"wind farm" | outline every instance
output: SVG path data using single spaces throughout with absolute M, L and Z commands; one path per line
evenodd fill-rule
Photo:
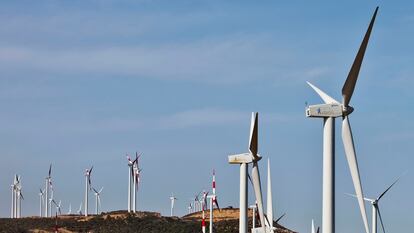
M 0 101 L 2 105 L 0 139 L 0 232 L 100 232 L 289 233 L 306 232 L 319 233 L 362 232 L 366 233 L 409 232 L 413 229 L 412 215 L 414 188 L 410 183 L 414 176 L 411 171 L 414 124 L 411 119 L 414 94 L 411 41 L 414 37 L 411 3 L 402 6 L 395 3 L 350 2 L 344 3 L 242 2 L 238 4 L 214 0 L 210 2 L 106 1 L 88 1 L 82 2 L 53 2 L 28 3 L 23 9 L 21 3 L 1 3 L 5 25 L 0 31 Z

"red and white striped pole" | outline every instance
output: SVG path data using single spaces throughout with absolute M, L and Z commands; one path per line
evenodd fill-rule
M 206 233 L 205 215 L 205 206 L 206 194 L 204 190 L 203 192 L 203 196 L 202 211 L 202 233 Z

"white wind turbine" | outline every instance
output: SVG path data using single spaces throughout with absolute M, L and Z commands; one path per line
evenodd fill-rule
M 82 210 L 81 212 L 82 208 L 82 204 L 83 204 L 81 201 L 79 208 L 76 213 L 81 216 L 82 214 Z
M 86 169 L 85 172 L 85 210 L 84 215 L 87 216 L 88 216 L 88 192 L 91 188 L 91 178 L 90 178 L 92 170 L 93 170 L 93 165 L 90 169 Z
M 40 190 L 39 195 L 39 217 L 42 217 L 43 210 L 44 196 L 44 189 L 43 191 L 40 187 L 39 189 Z
M 131 212 L 132 206 L 131 196 L 132 189 L 133 191 L 132 184 L 133 180 L 131 179 L 134 175 L 134 165 L 136 161 L 137 160 L 131 160 L 130 156 L 127 153 L 128 167 L 128 212 Z
M 101 206 L 100 195 L 103 189 L 103 186 L 98 192 L 94 187 L 93 190 L 95 195 L 96 207 L 96 212 L 95 212 L 97 216 L 99 213 L 99 209 Z
M 44 211 L 45 209 L 45 217 L 49 217 L 49 210 L 50 204 L 48 200 L 49 200 L 49 187 L 50 187 L 52 183 L 51 182 L 51 177 L 52 165 L 51 163 L 49 167 L 48 176 L 44 179 L 46 179 L 45 190 L 45 203 L 44 201 L 45 206 Z
M 61 215 L 61 201 L 58 202 L 60 203 L 56 203 L 56 201 L 52 199 L 53 200 L 51 200 L 54 205 L 55 205 L 56 209 L 56 215 Z
M 134 161 L 133 168 L 133 211 L 135 214 L 137 207 L 136 209 L 137 203 L 137 194 L 140 181 L 140 174 L 142 170 L 143 169 L 139 168 L 139 158 L 141 157 L 141 153 L 139 156 L 137 151 L 136 153 L 136 157 Z
M 21 180 L 20 176 L 17 176 L 16 174 L 16 182 L 17 180 L 15 187 L 15 216 L 16 218 L 20 218 L 21 216 L 21 200 L 25 200 L 24 199 L 22 192 L 22 189 Z
M 379 207 L 379 201 L 394 185 L 398 182 L 401 177 L 396 180 L 383 192 L 375 199 L 364 198 L 364 200 L 370 202 L 370 203 L 372 206 L 372 233 L 377 233 L 377 218 L 379 215 L 379 217 L 383 232 L 385 233 L 385 229 L 382 218 L 381 213 Z M 349 194 L 348 195 L 355 197 L 357 196 L 350 194 Z
M 250 133 L 249 148 L 249 152 L 244 154 L 230 155 L 228 158 L 230 164 L 240 164 L 240 206 L 239 233 L 247 233 L 247 168 L 249 163 L 252 163 L 252 181 L 254 189 L 258 207 L 258 211 L 260 219 L 262 231 L 265 231 L 265 223 L 263 207 L 262 195 L 258 162 L 262 157 L 258 153 L 258 112 L 252 113 Z
M 314 221 L 312 218 L 312 227 L 311 232 L 314 233 L 319 233 L 319 226 L 316 231 L 315 227 L 314 222 Z
M 173 193 L 170 198 L 171 204 L 171 211 L 170 216 L 173 216 L 174 210 L 175 199 L 176 201 L 177 199 L 174 195 Z
M 308 83 L 318 94 L 323 100 L 325 104 L 314 105 L 307 108 L 306 113 L 307 117 L 315 117 L 324 119 L 323 140 L 323 199 L 322 222 L 322 233 L 333 233 L 335 230 L 335 205 L 334 201 L 335 181 L 334 167 L 335 156 L 335 142 L 334 138 L 335 132 L 334 122 L 336 117 L 342 117 L 342 137 L 346 155 L 359 205 L 366 233 L 369 233 L 369 229 L 364 201 L 363 197 L 363 193 L 355 150 L 349 119 L 348 115 L 353 112 L 353 108 L 349 105 L 356 83 L 365 52 L 377 13 L 378 6 L 375 11 L 361 45 L 342 89 L 342 94 L 343 100 L 341 104 L 312 84 Z
M 67 215 L 71 215 L 72 210 L 71 207 L 71 202 L 69 205 L 69 209 L 67 213 Z
M 19 181 L 19 177 L 17 174 L 14 176 L 13 183 L 11 186 L 12 192 L 12 196 L 11 213 L 11 218 L 17 218 L 18 214 L 17 210 L 18 208 L 18 193 Z

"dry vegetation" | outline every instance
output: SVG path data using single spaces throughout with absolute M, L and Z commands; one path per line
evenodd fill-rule
M 0 219 L 0 232 L 11 233 L 19 233 L 34 232 L 38 233 L 55 232 L 56 220 L 59 230 L 57 231 L 63 233 L 82 232 L 97 232 L 101 233 L 114 232 L 159 233 L 197 233 L 201 232 L 201 212 L 188 215 L 181 218 L 175 217 L 162 217 L 159 213 L 149 212 L 139 212 L 135 214 L 130 214 L 124 211 L 113 211 L 115 212 L 106 213 L 96 216 L 83 217 L 81 216 L 59 216 L 57 219 L 53 218 L 46 218 L 30 217 L 18 219 Z M 215 210 L 213 214 L 217 220 L 214 225 L 215 232 L 220 233 L 238 233 L 238 209 L 222 209 L 221 211 Z M 278 233 L 292 233 L 292 232 L 280 226 Z M 207 224 L 207 232 L 208 230 L 208 222 Z M 251 216 L 251 211 L 248 215 Z

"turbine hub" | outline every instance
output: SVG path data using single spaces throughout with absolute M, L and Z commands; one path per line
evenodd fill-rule
M 343 106 L 343 116 L 346 116 L 350 114 L 354 111 L 354 108 L 350 106 Z

